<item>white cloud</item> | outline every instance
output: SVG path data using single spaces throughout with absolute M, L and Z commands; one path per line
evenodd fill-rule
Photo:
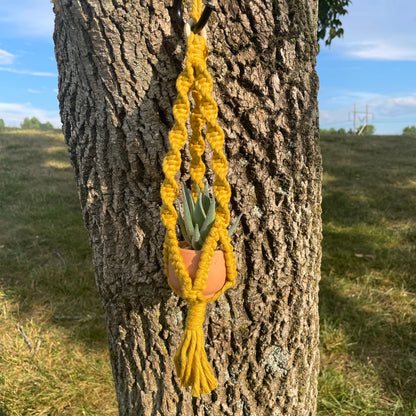
M 383 117 L 392 117 L 403 116 L 416 113 L 416 96 L 409 96 L 405 97 L 386 97 L 382 100 L 377 100 L 372 103 L 374 110 L 378 116 Z M 415 121 L 416 124 L 416 118 Z
M 416 24 L 416 3 L 412 0 L 379 0 L 375 2 L 371 0 L 360 0 L 352 3 L 348 8 L 348 14 L 341 18 L 344 31 L 344 38 L 334 40 L 331 47 L 344 55 L 360 59 L 387 60 L 399 60 L 416 61 L 416 33 L 414 29 Z
M 15 57 L 16 56 L 4 50 L 0 49 L 0 65 L 6 65 L 13 64 Z
M 7 1 L 1 1 L 0 6 L 0 23 L 14 31 L 13 32 L 14 36 L 51 37 L 53 32 L 54 18 L 53 7 L 48 0 L 19 0 L 19 2 Z
M 4 67 L 0 67 L 0 71 L 2 71 L 14 73 L 18 74 L 35 76 L 48 77 L 57 77 L 57 73 L 47 72 L 38 71 L 24 70 L 19 70 L 12 68 Z
M 27 89 L 27 93 L 28 92 L 32 94 L 40 94 L 41 92 L 42 91 L 32 89 L 28 88 L 30 89 Z
M 416 47 L 414 42 L 416 42 L 416 36 L 414 41 L 395 39 L 388 40 L 386 39 L 376 39 L 372 41 L 364 41 L 360 42 L 356 41 L 347 42 L 339 47 L 340 52 L 354 58 L 362 59 L 377 60 L 400 61 L 416 61 Z
M 0 118 L 4 120 L 6 126 L 15 127 L 19 127 L 23 121 L 25 117 L 35 117 L 39 119 L 43 123 L 47 121 L 51 122 L 56 128 L 60 128 L 62 126 L 60 118 L 58 111 L 52 111 L 34 107 L 29 103 L 0 103 Z

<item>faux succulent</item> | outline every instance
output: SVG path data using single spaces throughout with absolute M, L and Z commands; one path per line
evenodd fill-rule
M 202 193 L 198 185 L 197 186 L 197 200 L 194 202 L 191 191 L 182 183 L 183 199 L 183 205 L 179 203 L 178 217 L 180 229 L 184 238 L 194 250 L 201 250 L 212 226 L 215 220 L 215 214 L 216 202 L 215 198 L 211 198 L 208 189 L 208 184 L 204 181 L 204 189 Z M 241 213 L 234 224 L 229 229 L 228 234 L 230 237 L 235 230 L 241 218 L 242 214 Z

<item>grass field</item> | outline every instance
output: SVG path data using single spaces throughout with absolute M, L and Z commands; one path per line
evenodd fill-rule
M 319 415 L 416 415 L 416 138 L 399 136 L 341 137 L 333 136 L 322 139 L 324 171 L 323 198 L 323 223 L 324 229 L 322 275 L 320 295 L 321 338 L 321 366 L 319 408 Z
M 324 229 L 322 279 L 320 297 L 321 331 L 321 362 L 319 415 L 403 415 L 416 416 L 416 139 L 401 137 L 327 137 L 322 140 L 324 167 L 323 208 Z M 103 321 L 96 292 L 86 231 L 83 226 L 72 173 L 61 134 L 10 131 L 0 134 L 0 416 L 77 415 L 117 415 Z

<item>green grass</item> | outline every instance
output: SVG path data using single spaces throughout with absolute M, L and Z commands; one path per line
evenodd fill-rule
M 322 149 L 324 165 L 323 206 L 323 224 L 324 228 L 322 274 L 320 297 L 321 339 L 321 362 L 319 415 L 416 415 L 416 185 L 416 138 L 398 136 L 376 137 L 322 137 Z
M 403 415 L 416 416 L 416 139 L 401 137 L 326 137 L 321 140 L 324 164 L 323 211 L 324 228 L 322 278 L 320 296 L 321 336 L 321 361 L 319 415 Z M 61 133 L 17 131 L 0 133 L 0 416 L 44 415 L 117 415 L 117 409 L 107 349 L 105 330 L 91 266 L 91 254 L 82 220 L 72 172 Z M 32 345 L 30 349 L 21 332 L 21 327 Z M 83 317 L 78 320 L 61 317 Z
M 26 415 L 116 415 L 117 411 L 106 342 L 105 327 L 96 291 L 86 230 L 83 225 L 73 176 L 62 135 L 55 132 L 17 131 L 0 133 L 0 416 Z M 21 327 L 32 346 L 31 350 L 21 333 Z

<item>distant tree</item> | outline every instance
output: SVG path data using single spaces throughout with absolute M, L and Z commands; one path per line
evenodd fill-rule
M 361 131 L 362 129 L 362 135 L 373 135 L 375 132 L 375 126 L 373 125 L 367 125 L 363 130 L 363 125 L 362 125 L 358 127 L 357 132 L 357 133 Z
M 346 135 L 347 133 L 345 129 L 343 128 L 341 128 L 337 130 L 334 128 L 330 128 L 329 130 L 327 129 L 320 129 L 320 134 L 323 135 Z
M 41 125 L 40 121 L 35 117 L 32 117 L 30 120 L 27 116 L 21 124 L 21 128 L 24 129 L 40 129 Z
M 4 120 L 2 119 L 0 119 L 0 131 L 4 130 L 5 126 Z
M 408 126 L 403 129 L 403 135 L 410 136 L 416 136 L 416 126 L 414 125 L 412 126 Z
M 341 26 L 342 23 L 339 19 L 340 16 L 347 14 L 347 7 L 351 2 L 351 0 L 319 0 L 318 40 L 319 39 L 325 40 L 325 45 L 329 46 L 334 38 L 343 36 L 344 32 L 343 28 Z
M 43 130 L 53 130 L 54 128 L 52 124 L 48 121 L 45 123 L 40 123 L 40 129 Z
M 54 128 L 52 124 L 48 121 L 45 123 L 41 123 L 36 117 L 32 117 L 30 120 L 27 116 L 21 124 L 21 128 L 24 129 L 46 130 L 53 130 Z

